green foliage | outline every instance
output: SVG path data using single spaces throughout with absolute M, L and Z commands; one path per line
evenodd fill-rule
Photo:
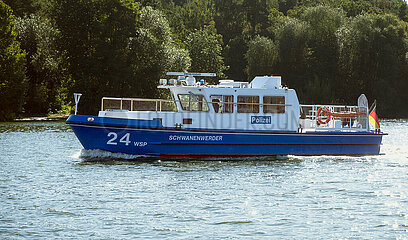
M 405 116 L 408 112 L 406 108 L 402 108 L 398 107 L 406 104 L 406 94 L 407 86 L 406 82 L 408 45 L 406 33 L 400 20 L 392 15 L 362 15 L 350 20 L 338 33 L 338 38 L 340 49 L 340 68 L 343 75 L 343 89 L 348 89 L 344 93 L 347 98 L 357 97 L 360 92 L 365 92 L 370 99 L 377 98 L 379 103 L 390 103 L 388 104 L 379 105 L 379 110 L 387 115 Z
M 244 56 L 247 51 L 247 41 L 246 36 L 243 35 L 243 30 L 246 20 L 246 14 L 243 8 L 243 0 L 216 0 L 214 1 L 216 13 L 214 19 L 217 32 L 223 36 L 223 41 L 224 49 L 223 54 L 226 65 L 230 66 L 226 73 L 226 75 L 233 79 L 246 79 L 246 75 L 245 71 L 246 63 Z
M 182 19 L 181 19 L 185 26 L 189 31 L 199 29 L 206 25 L 210 24 L 213 20 L 214 12 L 214 6 L 212 0 L 187 0 L 183 6 L 183 10 Z
M 278 8 L 279 4 L 277 0 L 214 0 L 215 10 L 215 15 L 214 19 L 217 32 L 223 36 L 224 48 L 223 54 L 226 65 L 230 66 L 226 73 L 230 78 L 246 80 L 247 79 L 245 55 L 248 49 L 248 44 L 256 35 L 265 36 L 269 34 L 268 30 L 269 26 L 268 18 L 271 10 Z
M 173 41 L 171 30 L 167 21 L 163 14 L 159 10 L 155 10 L 150 7 L 144 7 L 141 11 L 139 26 L 136 33 L 136 37 L 129 38 L 129 44 L 127 49 L 133 73 L 136 80 L 131 91 L 139 96 L 151 96 L 157 94 L 156 88 L 157 84 L 157 79 L 164 76 L 165 71 L 185 71 L 189 68 L 191 61 L 186 50 L 177 48 Z
M 150 7 L 145 7 L 140 10 L 138 5 L 130 5 L 118 0 L 61 0 L 56 6 L 56 14 L 55 18 L 62 35 L 61 49 L 67 53 L 70 72 L 75 83 L 70 92 L 80 92 L 85 95 L 80 107 L 83 111 L 92 113 L 97 111 L 101 96 L 114 96 L 145 97 L 157 95 L 156 87 L 158 79 L 168 70 L 188 70 L 190 59 L 186 50 L 177 48 L 173 40 L 171 30 L 165 17 L 161 12 Z
M 215 29 L 211 26 L 191 33 L 187 39 L 187 45 L 192 61 L 190 69 L 193 72 L 212 72 L 216 73 L 218 77 L 223 78 L 224 76 L 224 72 L 227 68 L 224 64 L 223 59 L 221 55 L 222 49 L 222 42 L 221 35 L 217 34 Z
M 311 50 L 308 46 L 309 37 L 309 32 L 311 27 L 309 23 L 293 18 L 287 17 L 281 20 L 282 22 L 279 27 L 275 30 L 277 42 L 279 49 L 279 61 L 278 68 L 276 72 L 284 76 L 283 83 L 296 89 L 301 91 L 305 87 L 303 82 L 306 78 L 306 75 L 308 71 L 308 64 L 307 60 L 311 54 Z M 301 95 L 307 95 L 301 92 L 300 92 Z
M 16 34 L 14 28 L 14 17 L 11 8 L 0 0 L 0 94 L 1 98 L 0 105 L 0 121 L 12 120 L 21 113 L 24 100 L 24 95 L 26 88 L 25 67 L 25 53 L 20 50 L 20 45 L 16 40 Z
M 237 79 L 247 79 L 245 68 L 246 68 L 245 54 L 248 50 L 248 43 L 254 36 L 259 35 L 263 36 L 267 34 L 269 10 L 277 6 L 276 1 L 260 0 L 215 0 L 214 2 L 216 13 L 214 19 L 217 32 L 223 36 L 224 46 L 224 51 L 223 53 L 226 65 L 231 67 L 225 72 L 229 77 Z
M 34 13 L 36 9 L 35 6 L 34 1 L 32 0 L 2 0 L 3 2 L 9 6 L 10 6 L 13 11 L 13 14 L 17 16 L 25 16 L 23 15 Z
M 268 31 L 272 31 L 277 28 L 284 22 L 285 18 L 283 13 L 278 10 L 274 8 L 270 10 L 268 17 L 268 21 L 270 26 L 268 29 Z
M 407 21 L 407 3 L 403 0 L 379 0 L 375 1 L 365 0 L 344 0 L 336 3 L 337 6 L 342 8 L 347 14 L 349 16 L 355 17 L 361 14 L 367 14 L 365 13 L 374 14 L 387 14 L 385 13 L 393 14 L 400 17 L 402 19 Z
M 67 81 L 67 75 L 64 68 L 63 61 L 63 55 L 58 51 L 57 44 L 59 36 L 59 31 L 53 26 L 49 20 L 36 15 L 31 15 L 23 18 L 16 18 L 16 30 L 18 34 L 18 39 L 21 43 L 21 47 L 27 52 L 27 65 L 26 65 L 28 81 L 28 89 L 26 97 L 26 103 L 24 107 L 26 114 L 35 115 L 43 115 L 52 112 L 54 113 L 61 110 L 64 100 L 64 92 Z
M 37 114 L 67 109 L 73 92 L 84 93 L 79 111 L 90 114 L 97 112 L 101 96 L 151 97 L 160 95 L 156 89 L 157 81 L 167 71 L 183 71 L 216 72 L 218 76 L 241 80 L 250 80 L 254 75 L 281 74 L 284 84 L 296 89 L 302 102 L 319 102 L 353 104 L 360 93 L 366 93 L 370 100 L 378 98 L 380 115 L 393 116 L 408 116 L 408 109 L 399 107 L 408 102 L 408 53 L 408 4 L 403 0 L 0 0 L 2 6 L 1 25 L 0 94 L 18 99 L 17 105 L 3 100 L 0 120 L 4 120 L 6 110 L 9 118 L 22 111 L 23 102 L 26 114 Z M 12 12 L 3 2 L 8 3 L 18 17 L 17 21 L 18 40 L 28 56 L 22 53 L 15 34 Z M 28 78 L 29 90 L 25 95 L 25 69 Z
M 337 84 L 338 48 L 336 32 L 344 22 L 344 15 L 341 9 L 333 8 L 328 6 L 318 5 L 320 6 L 308 7 L 303 8 L 295 14 L 296 18 L 290 17 L 285 17 L 272 11 L 269 17 L 270 21 L 274 25 L 271 29 L 279 47 L 279 62 L 277 65 L 277 73 L 282 74 L 284 83 L 297 89 L 300 97 L 303 101 L 312 102 L 332 102 L 335 97 L 335 89 Z
M 278 1 L 279 3 L 279 11 L 286 15 L 288 11 L 289 10 L 293 8 L 298 4 L 298 0 L 280 0 Z
M 301 19 L 309 24 L 307 47 L 310 52 L 307 57 L 308 71 L 309 81 L 314 81 L 321 84 L 306 85 L 305 91 L 315 98 L 310 98 L 307 100 L 314 102 L 330 102 L 335 99 L 336 79 L 337 74 L 338 58 L 339 53 L 336 34 L 337 31 L 342 24 L 344 20 L 343 12 L 339 9 L 323 6 L 307 8 L 301 15 Z M 324 89 L 329 89 L 329 91 L 321 91 Z M 326 88 L 322 88 L 322 85 L 327 86 Z
M 62 0 L 56 2 L 52 12 L 58 28 L 61 32 L 61 40 L 59 43 L 59 50 L 66 54 L 69 72 L 72 76 L 73 84 L 69 87 L 71 97 L 72 92 L 80 92 L 84 94 L 83 100 L 80 107 L 83 112 L 96 113 L 101 97 L 105 95 L 115 96 L 124 95 L 129 92 L 129 84 L 134 82 L 132 69 L 129 60 L 129 55 L 127 51 L 129 44 L 129 39 L 136 36 L 136 23 L 139 16 L 139 11 L 137 5 L 131 4 L 127 1 L 111 0 Z
M 258 75 L 274 75 L 275 65 L 279 55 L 279 50 L 277 45 L 269 38 L 260 36 L 257 36 L 253 39 L 249 43 L 248 51 L 245 56 L 248 62 L 247 72 L 250 79 L 251 79 Z
M 288 15 L 295 17 L 299 17 L 300 15 L 306 8 L 319 6 L 324 5 L 343 9 L 348 17 L 355 17 L 362 14 L 380 14 L 380 15 L 388 13 L 393 14 L 400 17 L 402 20 L 406 20 L 407 16 L 407 3 L 403 0 L 299 0 L 296 5 L 292 8 L 288 10 Z
M 224 48 L 223 55 L 225 60 L 225 64 L 229 66 L 228 71 L 227 69 L 226 74 L 230 79 L 247 80 L 247 76 L 245 71 L 247 64 L 245 57 L 245 53 L 247 52 L 248 48 L 247 43 L 242 36 L 237 36 L 236 38 L 230 39 L 228 43 Z
M 209 25 L 213 24 L 213 20 L 215 12 L 214 4 L 212 0 L 185 0 L 172 2 L 164 1 L 163 0 L 162 5 L 167 7 L 162 9 L 166 16 L 174 34 L 173 36 L 178 45 L 185 48 L 185 42 L 190 34 L 195 31 Z

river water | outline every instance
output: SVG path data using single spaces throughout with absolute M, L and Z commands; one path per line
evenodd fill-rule
M 291 157 L 258 161 L 192 161 L 188 162 L 132 159 L 125 155 L 118 155 L 95 151 L 81 151 L 82 147 L 68 126 L 63 122 L 0 123 L 0 239 L 193 239 L 221 239 L 408 239 L 408 120 L 390 120 L 381 122 L 382 130 L 390 134 L 384 137 L 382 151 L 385 155 L 371 157 Z

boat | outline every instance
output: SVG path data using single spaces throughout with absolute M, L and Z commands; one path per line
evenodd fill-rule
M 250 82 L 227 80 L 221 80 L 216 84 L 208 84 L 210 77 L 216 77 L 215 73 L 199 73 L 167 72 L 167 78 L 159 80 L 158 88 L 167 90 L 170 99 L 117 98 L 103 96 L 98 116 L 78 115 L 77 110 L 80 94 L 75 95 L 76 111 L 66 120 L 85 149 L 97 149 L 111 152 L 162 158 L 231 158 L 297 155 L 307 156 L 324 155 L 378 155 L 384 133 L 378 129 L 370 128 L 368 101 L 364 94 L 360 95 L 357 106 L 333 105 L 301 105 L 295 90 L 282 86 L 280 76 L 257 76 Z

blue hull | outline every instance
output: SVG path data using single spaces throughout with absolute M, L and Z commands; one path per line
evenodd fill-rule
M 278 155 L 375 155 L 379 154 L 383 134 L 376 134 L 368 132 L 360 133 L 350 133 L 330 132 L 318 133 L 276 132 L 243 131 L 209 130 L 164 128 L 158 120 L 137 120 L 75 115 L 71 115 L 67 120 L 81 143 L 85 149 L 99 149 L 114 152 L 138 155 L 145 155 L 176 158 L 197 158 L 256 157 Z

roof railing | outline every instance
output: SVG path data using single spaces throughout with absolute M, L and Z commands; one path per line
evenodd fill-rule
M 216 73 L 196 73 L 180 72 L 167 72 L 166 75 L 171 76 L 184 76 L 201 77 L 216 77 Z

